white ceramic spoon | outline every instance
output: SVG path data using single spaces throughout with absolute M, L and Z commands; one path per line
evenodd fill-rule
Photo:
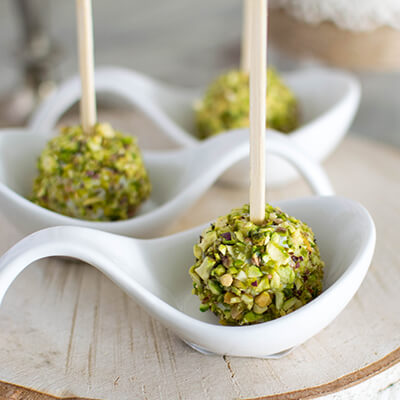
M 360 96 L 360 86 L 355 76 L 342 71 L 319 67 L 314 67 L 283 74 L 283 78 L 299 99 L 301 111 L 301 126 L 288 136 L 295 146 L 306 152 L 316 161 L 322 161 L 333 151 L 348 130 L 358 107 Z M 175 87 L 158 82 L 136 72 L 114 67 L 105 67 L 96 69 L 95 82 L 97 92 L 112 93 L 124 99 L 147 115 L 157 126 L 177 144 L 187 147 L 196 145 L 199 141 L 195 136 L 193 104 L 203 95 L 204 89 L 192 90 Z M 81 92 L 79 76 L 64 82 L 56 92 L 41 104 L 29 123 L 30 130 L 40 134 L 53 132 L 56 123 L 67 110 L 81 98 Z M 267 183 L 272 186 L 285 183 L 297 176 L 295 169 L 282 159 L 272 156 L 267 162 Z M 224 181 L 234 184 L 248 185 L 248 163 L 244 160 L 230 168 L 223 176 Z
M 376 240 L 374 223 L 366 210 L 356 202 L 344 198 L 332 197 L 312 197 L 281 202 L 277 204 L 286 212 L 299 218 L 309 224 L 315 233 L 325 265 L 324 292 L 315 299 L 295 312 L 273 321 L 251 326 L 231 327 L 219 325 L 216 317 L 210 312 L 203 313 L 199 311 L 199 299 L 191 294 L 192 282 L 187 271 L 194 261 L 192 247 L 204 227 L 200 227 L 168 237 L 149 240 L 133 239 L 81 227 L 53 227 L 35 233 L 22 240 L 0 258 L 0 302 L 14 280 L 24 268 L 36 260 L 50 256 L 64 256 L 76 258 L 95 266 L 120 287 L 155 318 L 200 352 L 255 357 L 275 357 L 285 354 L 287 350 L 304 342 L 328 325 L 344 308 L 356 292 L 365 276 L 371 261 Z
M 153 188 L 150 199 L 142 206 L 136 216 L 128 220 L 112 222 L 93 222 L 67 217 L 36 205 L 27 199 L 31 194 L 33 180 L 36 174 L 36 161 L 48 138 L 30 133 L 24 130 L 11 130 L 0 133 L 0 208 L 20 231 L 27 234 L 46 227 L 60 225 L 79 225 L 135 237 L 158 237 L 164 228 L 170 225 L 205 192 L 220 175 L 228 167 L 248 154 L 248 134 L 246 130 L 238 131 L 216 137 L 195 147 L 165 152 L 144 152 L 144 159 L 149 173 Z M 321 167 L 294 148 L 289 140 L 281 135 L 271 131 L 267 151 L 282 157 L 297 167 L 317 195 L 328 195 L 333 193 L 330 183 Z

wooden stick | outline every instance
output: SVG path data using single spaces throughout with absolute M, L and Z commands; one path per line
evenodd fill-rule
M 253 223 L 260 224 L 264 222 L 265 218 L 265 138 L 266 116 L 266 59 L 267 37 L 267 0 L 251 0 L 251 10 L 252 26 L 251 35 L 252 39 L 250 57 L 250 219 Z
M 250 59 L 251 37 L 251 2 L 254 0 L 243 0 L 243 7 L 242 28 L 242 32 L 241 55 L 241 68 L 243 71 L 248 73 L 250 69 Z
M 94 80 L 94 64 L 93 41 L 93 31 L 92 8 L 91 0 L 76 0 L 78 41 L 80 71 L 82 91 L 80 106 L 81 116 L 81 122 L 84 132 L 90 133 L 92 130 L 97 120 L 96 103 Z

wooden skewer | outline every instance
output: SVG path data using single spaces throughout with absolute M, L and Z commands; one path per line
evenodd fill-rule
M 265 219 L 265 137 L 266 115 L 266 69 L 267 59 L 266 55 L 267 43 L 267 0 L 251 0 L 251 16 L 252 26 L 251 35 L 252 39 L 250 55 L 250 219 L 253 223 L 262 224 Z
M 250 58 L 251 36 L 251 3 L 255 0 L 243 0 L 243 7 L 242 28 L 242 32 L 241 55 L 241 69 L 245 72 L 249 73 L 250 67 Z
M 96 103 L 94 80 L 94 63 L 93 40 L 93 31 L 92 8 L 91 0 L 76 0 L 78 41 L 80 72 L 82 91 L 80 106 L 81 118 L 81 122 L 84 132 L 90 133 L 92 130 L 97 120 Z

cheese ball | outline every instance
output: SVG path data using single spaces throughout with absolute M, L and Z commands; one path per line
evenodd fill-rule
M 249 75 L 243 71 L 233 70 L 221 76 L 214 81 L 207 90 L 203 99 L 195 104 L 195 119 L 198 137 L 202 139 L 212 136 L 225 131 L 249 126 Z M 298 102 L 294 94 L 284 83 L 274 69 L 268 69 L 267 74 L 267 114 L 266 127 L 285 133 L 289 133 L 299 126 L 299 111 Z
M 116 131 L 108 124 L 97 124 L 91 133 L 84 133 L 81 126 L 66 127 L 61 130 L 61 134 L 49 141 L 38 159 L 38 176 L 34 179 L 32 201 L 37 204 L 48 209 L 67 216 L 92 221 L 113 221 L 122 220 L 132 217 L 141 203 L 149 197 L 151 190 L 151 185 L 135 138 Z
M 193 293 L 198 296 L 201 302 L 200 311 L 210 310 L 220 318 L 220 323 L 224 325 L 245 325 L 269 321 L 285 315 L 299 308 L 313 299 L 321 293 L 324 267 L 314 235 L 310 227 L 297 219 L 288 215 L 279 209 L 267 204 L 265 210 L 265 222 L 261 225 L 256 225 L 250 221 L 248 205 L 233 210 L 227 215 L 219 218 L 201 233 L 200 240 L 194 247 L 195 262 L 189 272 L 193 282 Z

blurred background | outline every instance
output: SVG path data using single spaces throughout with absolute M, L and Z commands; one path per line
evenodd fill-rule
M 118 65 L 134 69 L 164 81 L 184 86 L 205 86 L 222 71 L 239 65 L 242 10 L 242 0 L 170 0 L 166 1 L 144 0 L 94 0 L 95 56 L 97 65 Z M 360 109 L 352 128 L 352 134 L 364 135 L 400 147 L 400 33 L 391 27 L 376 27 L 372 30 L 357 32 L 337 28 L 335 24 L 329 21 L 310 25 L 292 17 L 282 9 L 275 9 L 271 11 L 270 26 L 269 62 L 279 70 L 291 70 L 303 65 L 319 63 L 332 65 L 349 69 L 356 73 L 361 81 L 363 93 Z M 22 125 L 39 100 L 52 91 L 59 81 L 77 73 L 75 21 L 75 1 L 47 0 L 0 0 L 0 126 Z

